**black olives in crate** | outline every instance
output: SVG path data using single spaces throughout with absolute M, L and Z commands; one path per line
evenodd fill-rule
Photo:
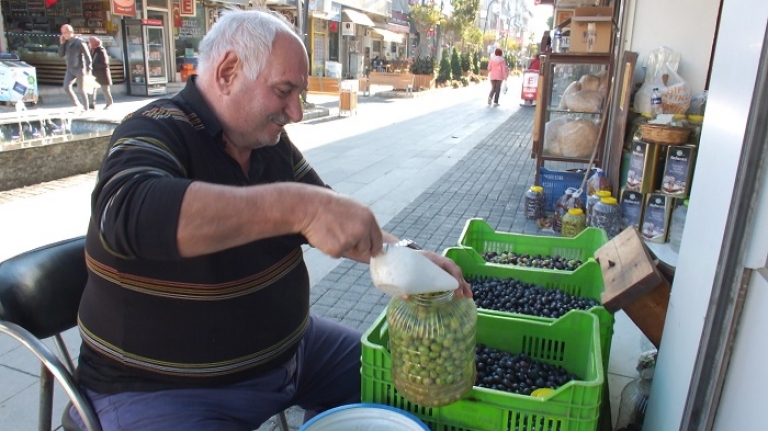
M 587 310 L 600 304 L 596 299 L 574 296 L 557 288 L 545 288 L 531 283 L 527 283 L 514 279 L 503 279 L 492 277 L 467 277 L 467 281 L 470 283 L 474 301 L 478 308 L 550 318 L 559 318 L 569 311 L 574 309 Z
M 524 395 L 529 395 L 537 389 L 544 388 L 556 389 L 573 380 L 579 380 L 579 378 L 562 367 L 549 364 L 532 358 L 525 353 L 513 354 L 489 347 L 479 343 L 476 348 L 476 360 L 477 374 L 475 384 L 476 386 Z
M 494 251 L 481 253 L 486 262 L 505 265 L 512 265 L 524 267 L 570 271 L 574 271 L 584 263 L 580 260 L 574 259 L 568 259 L 557 255 L 551 256 L 538 254 L 534 255 L 522 253 L 518 254 L 510 251 L 494 252 Z

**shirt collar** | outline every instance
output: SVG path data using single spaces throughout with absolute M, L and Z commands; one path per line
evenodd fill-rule
M 196 85 L 197 76 L 192 74 L 187 81 L 186 85 L 178 95 L 189 108 L 193 112 L 196 114 L 201 121 L 207 133 L 212 137 L 219 137 L 223 130 L 222 126 L 218 119 L 212 111 L 207 103 L 199 91 Z

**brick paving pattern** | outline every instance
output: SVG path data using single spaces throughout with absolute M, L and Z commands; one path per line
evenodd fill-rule
M 533 109 L 520 109 L 465 156 L 436 182 L 385 225 L 384 229 L 399 237 L 412 239 L 425 249 L 441 252 L 448 247 L 455 246 L 467 220 L 474 217 L 484 218 L 495 230 L 532 234 L 547 234 L 537 228 L 536 221 L 526 220 L 520 209 L 524 192 L 534 179 L 534 169 L 530 159 L 531 135 L 534 113 Z M 344 260 L 313 287 L 311 293 L 311 305 L 313 314 L 326 317 L 361 330 L 367 329 L 386 306 L 390 298 L 373 288 L 367 264 Z

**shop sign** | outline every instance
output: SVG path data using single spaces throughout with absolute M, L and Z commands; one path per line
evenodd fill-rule
M 111 0 L 111 11 L 113 15 L 135 17 L 136 13 L 136 0 Z
M 407 26 L 409 25 L 408 18 L 407 14 L 403 12 L 393 10 L 392 12 L 391 10 L 391 17 L 387 18 L 389 23 L 398 24 L 402 25 Z
M 196 16 L 196 0 L 179 0 L 180 2 L 181 16 L 186 17 L 192 16 L 192 17 Z
M 350 22 L 342 22 L 342 36 L 355 36 L 356 34 L 356 28 L 354 23 Z

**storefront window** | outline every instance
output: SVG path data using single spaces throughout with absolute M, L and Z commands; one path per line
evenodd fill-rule
M 168 9 L 168 0 L 146 0 L 146 5 L 149 7 Z
M 197 56 L 199 44 L 205 35 L 205 8 L 201 7 L 197 7 L 195 17 L 187 16 L 176 18 L 174 24 L 174 34 L 176 51 L 175 54 L 177 58 L 177 65 L 182 63 L 178 59 L 184 57 L 189 58 Z
M 339 32 L 329 33 L 328 54 L 328 61 L 334 61 L 339 62 Z

